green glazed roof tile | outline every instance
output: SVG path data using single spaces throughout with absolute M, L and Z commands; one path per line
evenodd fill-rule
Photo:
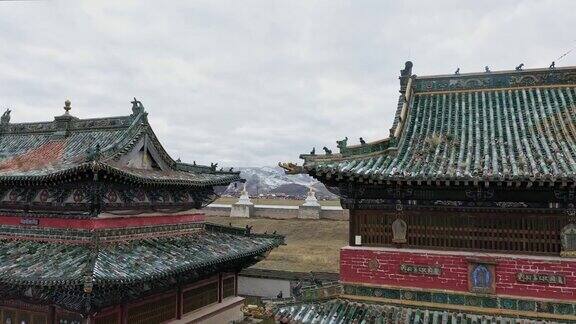
M 39 181 L 52 180 L 62 176 L 87 170 L 96 164 L 121 176 L 137 181 L 151 183 L 210 186 L 215 185 L 225 185 L 240 179 L 238 172 L 217 171 L 214 167 L 187 164 L 173 160 L 163 148 L 147 121 L 147 114 L 143 111 L 129 116 L 91 119 L 78 119 L 69 115 L 59 116 L 52 122 L 28 123 L 10 123 L 4 122 L 0 124 L 0 181 L 34 180 Z M 167 167 L 160 170 L 137 169 L 118 163 L 119 157 L 129 152 L 144 136 L 157 151 L 159 156 Z M 69 122 L 66 127 L 59 124 L 58 118 L 64 118 Z M 99 148 L 96 161 L 90 157 L 95 148 Z
M 276 235 L 245 234 L 245 230 L 208 224 L 189 234 L 159 235 L 150 234 L 142 238 L 119 237 L 111 241 L 102 240 L 96 245 L 90 240 L 77 240 L 87 235 L 92 237 L 93 233 L 74 233 L 74 231 L 54 232 L 43 230 L 41 235 L 25 232 L 21 229 L 14 229 L 21 235 L 35 237 L 35 240 L 21 239 L 5 239 L 0 241 L 0 282 L 12 284 L 25 284 L 69 286 L 83 283 L 84 276 L 89 275 L 93 278 L 95 284 L 105 284 L 139 282 L 228 262 L 246 257 L 252 257 L 270 250 L 282 243 L 282 238 Z M 77 242 L 61 243 L 70 239 Z
M 375 180 L 467 180 L 490 181 L 515 180 L 544 180 L 557 181 L 573 179 L 576 175 L 576 86 L 560 82 L 510 87 L 497 86 L 493 87 L 472 85 L 462 88 L 450 88 L 449 83 L 442 83 L 442 75 L 438 81 L 431 77 L 415 78 L 415 90 L 410 99 L 404 124 L 399 137 L 342 149 L 341 154 L 323 155 L 303 155 L 305 171 L 318 175 L 340 175 L 356 178 L 371 178 Z M 513 81 L 515 76 L 512 71 L 493 76 L 497 79 L 503 76 Z M 576 69 L 562 69 L 563 78 L 569 78 L 572 72 L 576 76 Z M 431 83 L 441 91 L 433 92 L 421 85 Z M 459 83 L 459 75 L 449 82 Z M 497 80 L 490 82 L 500 85 Z M 398 120 L 393 127 L 398 127 Z
M 541 323 L 541 321 L 532 319 L 515 317 L 511 318 L 493 315 L 480 315 L 472 313 L 450 312 L 445 310 L 419 309 L 394 305 L 356 302 L 344 299 L 335 299 L 316 303 L 296 303 L 275 306 L 274 313 L 276 320 L 283 321 L 290 320 L 290 323 L 300 323 L 305 324 L 312 323 L 317 324 L 340 323 L 446 323 L 450 322 L 455 323 L 515 323 L 519 320 L 523 323 Z M 553 320 L 548 323 L 557 323 Z

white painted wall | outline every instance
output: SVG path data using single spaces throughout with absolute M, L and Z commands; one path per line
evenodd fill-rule
M 202 308 L 186 315 L 182 319 L 169 321 L 167 324 L 188 324 L 192 323 L 213 324 L 225 324 L 243 320 L 244 316 L 241 309 L 243 305 L 244 298 L 234 296 L 225 299 L 220 303 L 213 304 Z
M 250 213 L 250 217 L 277 219 L 293 219 L 298 218 L 299 213 L 298 206 L 272 206 L 258 205 L 253 207 Z M 343 220 L 349 220 L 349 210 L 333 206 L 323 206 L 320 212 L 320 219 Z M 231 205 L 212 204 L 208 206 L 198 211 L 198 212 L 203 213 L 207 216 L 230 216 L 231 212 Z
M 283 295 L 283 298 L 291 297 L 290 284 L 290 280 L 272 279 L 258 278 L 239 276 L 238 279 L 238 294 L 241 295 L 252 296 L 256 296 L 270 298 L 276 298 L 279 292 L 282 291 Z

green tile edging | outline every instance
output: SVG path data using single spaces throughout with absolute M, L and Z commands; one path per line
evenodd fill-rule
M 344 294 L 353 296 L 364 297 L 380 298 L 392 300 L 397 300 L 426 302 L 439 304 L 468 306 L 492 309 L 514 310 L 556 315 L 576 315 L 576 303 L 564 302 L 549 302 L 545 301 L 486 295 L 463 294 L 455 293 L 432 291 L 427 291 L 381 287 L 373 287 L 345 284 L 343 288 Z

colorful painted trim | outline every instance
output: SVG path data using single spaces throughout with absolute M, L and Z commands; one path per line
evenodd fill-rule
M 543 69 L 535 69 L 504 71 L 500 71 L 452 75 L 425 76 L 416 78 L 414 84 L 414 91 L 419 92 L 463 91 L 469 90 L 488 89 L 513 88 L 531 86 L 547 86 L 563 84 L 572 84 L 576 83 L 576 73 L 572 67 L 561 67 L 563 68 Z
M 462 294 L 445 292 L 414 290 L 407 289 L 365 286 L 344 284 L 344 294 L 352 296 L 375 298 L 390 300 L 432 303 L 442 307 L 442 305 L 465 306 L 487 309 L 510 310 L 525 312 L 531 312 L 550 315 L 572 315 L 576 316 L 576 303 L 570 303 L 551 301 L 542 301 L 496 296 L 484 294 Z

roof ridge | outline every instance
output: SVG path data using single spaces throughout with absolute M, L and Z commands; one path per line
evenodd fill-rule
M 496 89 L 539 88 L 559 86 L 568 86 L 576 84 L 576 67 L 554 68 L 544 69 L 532 69 L 508 71 L 497 71 L 493 72 L 488 69 L 484 72 L 477 73 L 463 74 L 456 73 L 448 75 L 422 76 L 411 75 L 410 80 L 414 80 L 412 87 L 415 93 L 471 91 Z
M 147 113 L 140 101 L 135 99 L 132 103 L 132 114 L 119 116 L 86 118 L 81 119 L 70 114 L 71 106 L 71 102 L 67 99 L 64 107 L 65 113 L 54 117 L 53 121 L 22 122 L 18 123 L 10 123 L 10 116 L 11 110 L 6 110 L 2 116 L 0 123 L 0 134 L 5 133 L 16 134 L 39 133 L 48 133 L 52 132 L 59 133 L 68 133 L 72 131 L 101 129 L 112 128 L 118 128 L 129 127 L 135 121 L 146 117 Z
M 418 79 L 424 79 L 447 78 L 462 78 L 478 76 L 504 75 L 509 74 L 528 74 L 536 72 L 551 72 L 558 71 L 563 72 L 572 71 L 576 72 L 576 66 L 569 66 L 565 67 L 543 68 L 535 68 L 515 70 L 510 70 L 484 71 L 462 73 L 454 74 L 456 73 L 448 74 L 433 74 L 429 75 L 417 76 Z
M 91 121 L 102 120 L 115 119 L 126 118 L 135 117 L 132 115 L 119 115 L 117 116 L 102 117 L 82 118 L 76 118 L 75 121 Z M 54 123 L 54 120 L 50 121 L 37 121 L 23 122 L 9 123 L 12 125 L 24 125 L 41 124 L 45 124 Z
M 70 119 L 67 130 L 69 132 L 92 131 L 99 129 L 114 129 L 127 127 L 136 118 L 130 115 L 124 116 L 82 119 Z M 61 129 L 59 121 L 55 119 L 52 121 L 30 122 L 14 123 L 5 123 L 0 125 L 0 134 L 22 134 L 47 133 L 54 133 L 60 131 Z

